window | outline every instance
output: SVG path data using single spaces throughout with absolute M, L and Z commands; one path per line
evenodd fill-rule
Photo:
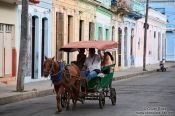
M 12 25 L 6 25 L 6 32 L 11 32 L 12 30 Z
M 0 24 L 0 32 L 4 31 L 3 30 L 3 24 Z
M 154 38 L 156 38 L 156 31 L 154 31 Z
M 98 32 L 98 40 L 103 40 L 103 36 L 102 33 L 103 35 L 102 31 L 102 27 L 99 27 Z
M 93 22 L 89 22 L 89 40 L 93 40 L 94 38 L 94 23 Z
M 83 34 L 84 22 L 83 20 L 80 20 L 79 25 L 79 41 L 82 41 L 83 39 Z
M 109 38 L 109 29 L 106 29 L 106 38 L 104 39 L 108 40 Z

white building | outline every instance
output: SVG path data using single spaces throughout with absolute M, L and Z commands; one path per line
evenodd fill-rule
M 165 42 L 166 26 L 167 20 L 166 16 L 155 10 L 151 8 L 149 8 L 148 15 L 148 21 L 149 27 L 147 31 L 147 36 L 146 57 L 146 64 L 154 64 L 159 63 L 164 57 L 165 59 Z M 144 37 L 144 30 L 143 25 L 144 27 L 145 18 L 142 18 L 137 21 L 136 37 L 134 43 L 135 41 L 135 66 L 137 67 L 139 66 L 143 66 L 143 55 Z

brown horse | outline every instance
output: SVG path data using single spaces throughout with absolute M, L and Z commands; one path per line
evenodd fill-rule
M 66 98 L 65 102 L 67 111 L 69 108 L 70 101 L 71 97 L 74 105 L 75 106 L 79 96 L 80 84 L 80 80 L 83 79 L 80 75 L 80 71 L 78 67 L 75 65 L 74 64 L 63 66 L 63 62 L 60 62 L 60 65 L 58 62 L 54 61 L 54 58 L 49 58 L 45 57 L 44 66 L 44 70 L 43 70 L 45 78 L 46 77 L 51 76 L 51 79 L 54 86 L 54 89 L 56 93 L 57 107 L 57 111 L 60 112 L 62 111 L 61 104 L 61 95 L 64 93 L 66 93 Z

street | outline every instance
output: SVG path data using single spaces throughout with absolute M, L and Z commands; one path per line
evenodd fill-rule
M 111 105 L 111 102 L 107 97 L 106 102 L 104 109 L 100 109 L 99 106 L 98 101 L 85 101 L 85 104 L 78 103 L 76 108 L 67 112 L 64 108 L 61 113 L 55 115 L 56 107 L 56 102 L 55 95 L 37 98 L 23 101 L 16 103 L 9 104 L 0 106 L 0 116 L 58 116 L 56 115 L 63 116 L 118 116 L 175 116 L 175 99 L 174 101 L 175 95 L 175 68 L 166 70 L 168 72 L 158 72 L 139 76 L 124 80 L 113 82 L 113 87 L 115 87 L 117 91 L 117 104 L 114 106 Z

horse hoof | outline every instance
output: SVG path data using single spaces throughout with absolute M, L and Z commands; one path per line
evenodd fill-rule
M 66 109 L 68 112 L 70 108 L 68 107 Z
M 55 112 L 57 114 L 63 111 L 61 110 L 63 109 L 60 109 Z

